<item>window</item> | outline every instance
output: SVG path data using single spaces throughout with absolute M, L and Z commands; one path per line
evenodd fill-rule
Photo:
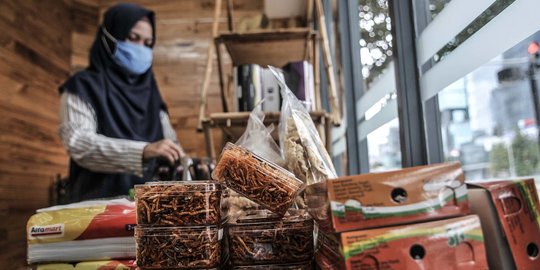
M 429 12 L 431 16 L 431 19 L 434 19 L 446 6 L 451 0 L 429 0 L 429 4 L 428 6 Z
M 537 68 L 531 65 L 531 58 L 526 49 L 534 41 L 540 41 L 540 21 L 530 19 L 537 18 L 540 2 L 532 0 L 480 0 L 476 1 L 458 0 L 446 1 L 424 0 L 414 0 L 415 6 L 424 6 L 427 12 L 421 12 L 416 8 L 416 21 L 426 14 L 431 14 L 423 25 L 417 23 L 417 59 L 420 71 L 421 97 L 424 104 L 435 99 L 438 103 L 439 116 L 436 124 L 440 127 L 441 144 L 439 147 L 445 161 L 458 160 L 462 162 L 467 180 L 529 176 L 540 176 L 540 167 L 539 134 L 534 103 L 531 92 L 533 88 L 537 88 L 539 76 Z M 443 8 L 434 13 L 432 9 L 434 2 L 445 2 Z M 435 148 L 427 152 L 437 152 Z
M 370 167 L 370 172 L 384 171 L 392 169 L 397 169 L 401 168 L 400 142 L 399 131 L 399 123 L 397 117 L 395 119 L 385 124 L 371 133 L 367 136 L 368 144 Z
M 399 137 L 399 124 L 397 118 L 396 88 L 392 46 L 391 23 L 387 0 L 360 0 L 358 10 L 360 33 L 360 55 L 362 66 L 362 73 L 365 84 L 365 93 L 357 102 L 357 115 L 359 140 L 367 144 L 368 153 L 360 153 L 360 158 L 369 159 L 369 171 L 380 171 L 401 168 L 401 157 Z
M 443 137 L 445 160 L 461 160 L 469 180 L 505 177 L 527 176 L 540 174 L 540 155 L 538 147 L 538 132 L 535 117 L 535 111 L 531 91 L 532 83 L 537 87 L 539 75 L 537 70 L 530 65 L 531 61 L 527 51 L 527 46 L 535 40 L 540 41 L 540 31 L 539 31 L 465 76 L 444 89 L 438 94 L 441 116 L 441 130 Z

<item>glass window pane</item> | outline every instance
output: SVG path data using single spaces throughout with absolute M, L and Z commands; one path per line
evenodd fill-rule
M 401 157 L 399 137 L 399 122 L 397 118 L 389 122 L 385 122 L 393 118 L 392 114 L 397 115 L 397 106 L 391 107 L 385 107 L 396 97 L 395 74 L 392 63 L 393 59 L 392 37 L 391 32 L 392 23 L 389 14 L 388 0 L 359 0 L 359 10 L 360 42 L 360 54 L 362 66 L 362 73 L 365 83 L 364 89 L 370 91 L 371 97 L 364 96 L 364 102 L 359 102 L 366 108 L 360 108 L 364 113 L 359 120 L 360 125 L 372 126 L 369 130 L 373 130 L 367 136 L 368 153 L 361 153 L 361 158 L 369 158 L 370 171 L 380 171 L 401 168 Z M 381 115 L 387 115 L 382 118 L 387 120 L 381 120 Z
M 438 96 L 441 115 L 441 128 L 443 139 L 445 160 L 461 160 L 468 180 L 475 180 L 491 178 L 534 176 L 540 176 L 540 159 L 538 131 L 532 95 L 532 89 L 538 87 L 539 71 L 532 63 L 539 63 L 527 51 L 528 46 L 534 41 L 540 41 L 540 31 L 486 63 L 444 89 Z
M 362 71 L 363 76 L 369 89 L 371 84 L 385 69 L 392 60 L 393 53 L 392 48 L 391 21 L 389 14 L 388 4 L 388 0 L 360 0 L 359 11 L 360 39 Z
M 370 172 L 384 171 L 401 168 L 401 154 L 400 149 L 399 126 L 399 122 L 397 118 L 382 126 L 368 135 L 367 138 L 369 152 Z
M 431 19 L 435 18 L 444 8 L 451 0 L 428 0 L 429 2 L 428 8 L 431 16 Z

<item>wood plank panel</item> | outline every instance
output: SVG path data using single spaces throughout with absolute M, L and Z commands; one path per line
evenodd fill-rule
M 72 6 L 73 29 L 71 35 L 71 47 L 72 45 L 71 64 L 72 72 L 85 68 L 88 64 L 88 52 L 94 40 L 99 23 L 100 9 L 100 5 L 95 0 L 93 1 L 88 0 L 84 1 L 76 0 Z
M 2 262 L 2 269 L 13 269 L 18 270 L 27 269 L 26 264 L 26 236 L 25 234 L 26 222 L 33 213 L 33 210 L 20 210 L 10 209 L 9 215 L 1 216 L 0 217 L 3 221 L 0 227 L 0 250 L 3 250 L 0 254 L 0 262 Z
M 49 187 L 57 173 L 66 174 L 68 158 L 57 135 L 59 98 L 57 87 L 71 72 L 71 44 L 72 22 L 71 1 L 40 0 L 5 0 L 0 2 L 0 85 L 2 91 L 0 98 L 0 172 L 0 218 L 4 221 L 0 225 L 0 264 L 2 269 L 26 269 L 26 255 L 25 226 L 29 217 L 36 209 L 48 206 L 50 198 Z
M 49 202 L 49 188 L 56 174 L 66 174 L 68 158 L 57 135 L 59 102 L 57 88 L 70 74 L 88 65 L 88 51 L 94 39 L 100 18 L 106 9 L 121 1 L 97 0 L 24 0 L 26 1 L 6 0 L 0 2 L 0 82 L 2 92 L 0 99 L 0 207 L 0 218 L 9 222 L 0 225 L 0 249 L 7 250 L 0 255 L 0 264 L 7 269 L 25 269 L 25 223 L 36 208 L 46 207 Z M 196 132 L 199 91 L 203 77 L 207 48 L 211 45 L 210 38 L 214 0 L 136 0 L 135 2 L 154 10 L 157 17 L 157 42 L 154 53 L 154 71 L 163 96 L 169 107 L 171 122 L 187 152 L 194 157 L 206 155 L 204 135 Z M 262 0 L 234 0 L 235 22 L 242 18 L 262 12 Z M 217 76 L 214 72 L 210 87 L 207 113 L 222 111 Z M 219 29 L 226 31 L 225 11 Z M 217 131 L 214 137 L 216 145 L 221 145 L 221 137 Z M 224 59 L 227 70 L 231 60 Z

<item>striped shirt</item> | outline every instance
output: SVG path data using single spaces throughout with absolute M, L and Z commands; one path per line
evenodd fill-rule
M 137 141 L 107 137 L 97 133 L 97 119 L 94 110 L 91 105 L 77 96 L 68 92 L 64 92 L 61 96 L 60 113 L 60 125 L 58 129 L 58 133 L 64 146 L 73 160 L 79 165 L 92 171 L 96 171 L 110 173 L 129 173 L 142 177 L 143 173 L 143 149 L 149 142 Z M 178 143 L 176 133 L 172 127 L 168 115 L 165 111 L 160 111 L 160 120 L 162 125 L 164 137 Z

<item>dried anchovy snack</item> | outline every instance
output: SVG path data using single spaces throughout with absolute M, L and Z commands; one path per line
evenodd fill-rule
M 280 215 L 283 216 L 294 201 L 294 199 L 303 186 L 303 183 L 292 174 L 284 169 L 258 156 L 243 148 L 228 142 L 222 153 L 219 161 L 214 171 L 213 178 L 222 182 L 228 187 L 266 208 Z
M 210 268 L 219 266 L 221 259 L 221 239 L 219 239 L 218 226 L 202 227 L 144 227 L 138 226 L 135 230 L 135 235 L 137 247 L 137 265 L 142 269 L 155 269 L 170 268 L 179 269 Z
M 242 195 L 234 191 L 227 188 L 225 190 L 229 191 L 229 195 L 226 199 L 222 196 L 221 204 L 226 204 L 229 206 L 228 217 L 230 218 L 234 218 L 239 216 L 243 213 L 250 210 L 255 210 L 260 209 L 259 205 L 250 200 L 246 198 Z
M 137 224 L 142 225 L 179 226 L 206 225 L 213 225 L 218 224 L 221 220 L 220 208 L 221 184 L 209 181 L 186 181 L 184 182 L 154 182 L 135 186 L 135 194 L 137 209 Z
M 298 119 L 292 117 L 287 120 L 287 132 L 285 137 L 283 149 L 287 163 L 287 169 L 295 174 L 299 179 L 308 184 L 311 184 L 326 180 L 326 179 L 336 177 L 336 173 L 330 158 L 320 140 L 314 140 L 309 133 L 309 131 L 306 127 L 298 128 L 296 121 L 312 121 L 310 118 L 302 117 L 302 114 L 298 114 Z
M 286 216 L 282 219 L 276 218 L 254 218 L 243 220 L 244 216 L 228 224 L 229 246 L 229 254 L 231 262 L 234 266 L 260 264 L 293 263 L 311 260 L 314 252 L 313 243 L 313 220 L 306 214 Z

